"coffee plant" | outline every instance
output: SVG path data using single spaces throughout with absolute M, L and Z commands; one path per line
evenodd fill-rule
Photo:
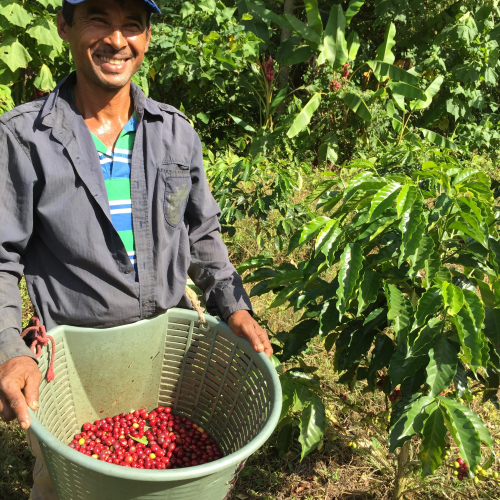
M 490 178 L 479 170 L 463 167 L 449 155 L 437 155 L 440 161 L 427 161 L 417 170 L 407 173 L 398 167 L 380 168 L 363 159 L 349 165 L 356 172 L 349 180 L 331 177 L 321 182 L 311 196 L 319 198 L 315 216 L 291 236 L 288 252 L 301 247 L 310 248 L 309 257 L 297 264 L 287 263 L 274 267 L 266 260 L 248 261 L 246 268 L 253 270 L 244 281 L 258 283 L 251 294 L 258 295 L 272 291 L 276 295 L 270 307 L 284 304 L 304 312 L 303 319 L 288 333 L 281 333 L 282 350 L 278 357 L 282 363 L 302 352 L 312 338 L 320 336 L 328 353 L 334 348 L 334 369 L 341 376 L 339 381 L 353 389 L 357 382 L 363 382 L 370 391 L 383 390 L 391 399 L 389 439 L 390 452 L 409 444 L 411 437 L 420 436 L 421 476 L 432 475 L 442 463 L 449 438 L 454 440 L 472 477 L 479 471 L 490 467 L 494 460 L 493 439 L 481 418 L 469 408 L 473 389 L 484 391 L 483 401 L 496 400 L 500 368 L 500 244 L 498 235 L 500 208 L 493 195 Z M 317 421 L 311 421 L 308 433 L 315 438 L 303 442 L 303 456 L 320 444 L 325 417 L 319 414 Z M 285 413 L 300 397 L 292 386 L 283 382 Z
M 252 157 L 240 157 L 230 152 L 217 158 L 208 149 L 206 163 L 207 175 L 215 197 L 221 209 L 220 221 L 224 232 L 233 237 L 236 232 L 235 223 L 247 219 L 255 221 L 249 228 L 256 232 L 249 236 L 256 239 L 259 249 L 272 242 L 280 253 L 283 250 L 289 237 L 306 218 L 307 214 L 302 206 L 294 203 L 294 197 L 301 188 L 304 174 L 311 174 L 311 169 L 307 164 L 281 160 L 277 158 Z

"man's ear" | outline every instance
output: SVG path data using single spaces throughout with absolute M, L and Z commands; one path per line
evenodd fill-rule
M 61 39 L 68 42 L 69 40 L 69 36 L 68 34 L 69 30 L 69 26 L 65 19 L 64 18 L 61 11 L 59 11 L 57 17 L 57 25 L 58 33 Z
M 145 51 L 146 52 L 148 51 L 151 38 L 152 28 L 152 26 L 150 26 L 147 30 L 146 36 L 147 36 Z

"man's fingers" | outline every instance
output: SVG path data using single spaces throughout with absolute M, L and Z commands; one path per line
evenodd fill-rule
M 264 352 L 269 357 L 272 355 L 273 351 L 267 334 L 246 310 L 243 310 L 235 312 L 229 316 L 228 323 L 232 331 L 238 336 L 247 339 L 255 351 L 260 352 Z
M 16 418 L 15 414 L 8 404 L 4 397 L 3 397 L 0 392 L 0 420 L 2 420 L 6 422 L 8 422 Z
M 235 334 L 240 337 L 248 340 L 254 350 L 260 352 L 264 351 L 265 347 L 257 331 L 256 332 L 255 324 L 252 319 L 252 322 L 236 325 L 232 325 L 232 329 Z
M 259 325 L 255 328 L 257 328 L 259 336 L 264 347 L 264 351 L 267 357 L 270 358 L 273 353 L 273 351 L 267 332 Z
M 38 400 L 39 398 L 39 387 L 41 379 L 41 374 L 38 369 L 35 375 L 29 375 L 26 380 L 26 384 L 23 393 L 24 391 L 25 400 L 28 405 L 34 411 L 38 410 L 39 406 Z
M 30 424 L 30 419 L 28 411 L 28 407 L 24 396 L 20 389 L 15 384 L 11 384 L 7 386 L 2 388 L 7 404 L 11 408 L 19 422 L 21 428 L 25 430 L 29 428 Z
M 245 325 L 243 329 L 245 333 L 245 336 L 249 341 L 254 349 L 258 352 L 264 352 L 269 357 L 272 355 L 273 351 L 267 334 L 265 330 L 260 327 L 255 321 L 249 325 Z
M 246 325 L 242 326 L 243 333 L 245 338 L 249 341 L 252 347 L 255 351 L 260 352 L 264 351 L 265 347 L 259 335 L 254 326 L 250 324 L 251 325 Z
M 0 365 L 0 399 L 2 418 L 9 420 L 17 418 L 22 429 L 28 429 L 30 425 L 30 420 L 27 401 L 33 410 L 38 409 L 38 403 L 39 391 L 38 387 L 41 379 L 41 374 L 37 364 L 33 358 L 26 356 L 20 356 L 11 359 Z

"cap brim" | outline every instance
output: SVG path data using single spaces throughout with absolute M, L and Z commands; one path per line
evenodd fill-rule
M 161 12 L 160 8 L 151 0 L 143 0 L 146 5 L 146 6 L 151 13 L 153 13 L 160 14 Z M 73 5 L 76 5 L 84 2 L 87 0 L 64 0 L 64 1 Z

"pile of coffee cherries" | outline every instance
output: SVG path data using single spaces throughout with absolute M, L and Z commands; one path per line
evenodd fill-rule
M 94 425 L 88 422 L 82 425 L 82 432 L 76 434 L 69 446 L 83 454 L 99 460 L 127 467 L 146 469 L 173 469 L 199 465 L 219 459 L 223 455 L 216 443 L 203 428 L 187 418 L 172 414 L 170 407 L 160 406 L 148 413 L 145 408 L 94 421 Z

